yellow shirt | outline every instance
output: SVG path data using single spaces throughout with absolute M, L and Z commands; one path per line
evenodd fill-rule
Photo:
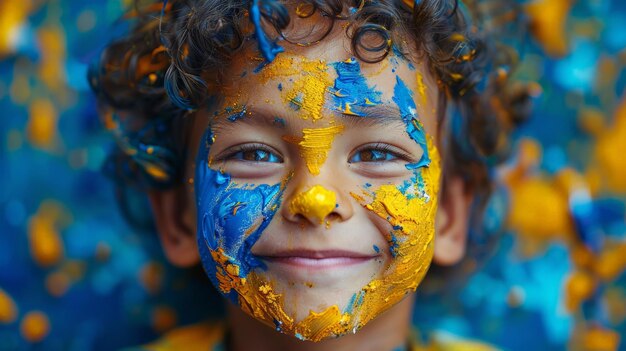
M 126 349 L 126 351 L 171 351 L 175 350 L 194 351 L 226 351 L 224 340 L 226 333 L 226 327 L 221 323 L 201 323 L 178 328 L 167 333 L 159 339 L 151 343 L 136 348 Z M 436 335 L 430 344 L 425 345 L 418 341 L 417 333 L 414 332 L 409 343 L 409 351 L 493 351 L 498 349 L 487 344 L 469 340 L 457 338 L 447 334 L 443 337 Z

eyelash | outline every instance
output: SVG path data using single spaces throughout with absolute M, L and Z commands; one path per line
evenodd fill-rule
M 355 161 L 357 162 L 367 162 L 372 163 L 390 161 L 394 161 L 401 160 L 410 162 L 412 158 L 409 154 L 387 144 L 377 143 L 363 146 L 352 153 L 349 159 L 349 163 L 356 163 L 352 161 L 353 157 L 364 151 L 375 151 L 393 155 L 392 156 L 396 158 L 391 160 L 369 161 Z
M 401 160 L 411 162 L 412 158 L 409 154 L 387 144 L 377 143 L 363 146 L 353 152 L 349 158 L 348 163 L 355 163 L 359 162 L 370 163 L 379 163 L 388 161 L 391 162 Z M 225 161 L 232 160 L 245 162 L 282 163 L 283 161 L 282 157 L 278 156 L 276 152 L 262 144 L 245 144 L 236 147 L 223 156 L 217 158 L 220 161 Z M 390 160 L 353 161 L 353 157 L 365 151 L 374 151 L 391 155 L 395 158 Z M 269 161 L 247 160 L 242 157 L 236 158 L 238 154 L 253 151 L 260 151 L 276 157 L 277 161 Z
M 277 163 L 283 163 L 283 158 L 278 155 L 275 151 L 262 144 L 243 144 L 245 145 L 240 145 L 231 150 L 225 155 L 219 158 L 219 160 L 224 161 L 233 160 L 237 161 L 250 162 Z M 277 158 L 278 161 L 273 162 L 271 161 L 266 161 L 248 160 L 241 158 L 235 158 L 238 154 L 252 151 L 259 151 L 264 152 Z

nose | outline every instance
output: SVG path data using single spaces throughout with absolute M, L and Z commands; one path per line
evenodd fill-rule
M 318 184 L 310 187 L 305 187 L 300 189 L 287 199 L 287 206 L 283 206 L 283 217 L 292 222 L 300 222 L 304 219 L 313 225 L 321 225 L 325 222 L 336 221 L 344 221 L 350 217 L 352 212 L 349 200 L 343 201 L 341 196 L 337 196 L 336 192 Z

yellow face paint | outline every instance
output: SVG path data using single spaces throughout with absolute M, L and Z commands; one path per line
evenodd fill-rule
M 427 102 L 427 97 L 426 92 L 427 88 L 425 84 L 423 79 L 423 75 L 419 72 L 418 71 L 416 75 L 417 77 L 417 90 L 421 98 L 422 105 L 425 106 Z
M 325 162 L 335 136 L 339 134 L 343 131 L 344 127 L 343 125 L 337 125 L 324 128 L 307 128 L 303 129 L 303 135 L 302 139 L 299 139 L 291 137 L 284 137 L 289 142 L 298 143 L 303 159 L 304 159 L 308 169 L 313 175 L 319 175 L 321 167 Z
M 325 96 L 329 88 L 332 84 L 327 65 L 324 60 L 310 61 L 303 57 L 296 56 L 278 55 L 275 60 L 261 71 L 260 75 L 263 82 L 279 77 L 288 77 L 292 76 L 293 82 L 292 86 L 284 91 L 282 95 L 285 103 L 292 106 L 300 112 L 300 116 L 306 120 L 310 119 L 316 121 L 323 117 L 322 111 L 325 103 Z
M 315 185 L 306 191 L 298 193 L 293 199 L 289 205 L 290 211 L 295 214 L 300 214 L 308 218 L 314 218 L 318 220 L 320 224 L 324 222 L 322 221 L 336 208 L 336 194 L 332 191 L 326 189 L 320 185 Z

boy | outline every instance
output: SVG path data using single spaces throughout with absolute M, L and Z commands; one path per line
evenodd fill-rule
M 432 260 L 443 265 L 453 265 L 463 258 L 472 198 L 488 191 L 487 161 L 501 135 L 498 122 L 511 115 L 507 96 L 494 94 L 485 69 L 494 63 L 487 42 L 472 33 L 457 2 L 443 1 L 174 1 L 163 4 L 159 21 L 144 17 L 129 38 L 110 46 L 91 82 L 109 110 L 107 122 L 117 134 L 124 153 L 114 157 L 114 171 L 124 179 L 144 181 L 165 255 L 176 266 L 189 267 L 201 262 L 210 280 L 227 300 L 228 319 L 225 327 L 195 327 L 149 347 L 248 350 L 392 350 L 418 347 L 408 339 L 415 292 Z M 446 104 L 455 105 L 459 112 L 447 117 Z

